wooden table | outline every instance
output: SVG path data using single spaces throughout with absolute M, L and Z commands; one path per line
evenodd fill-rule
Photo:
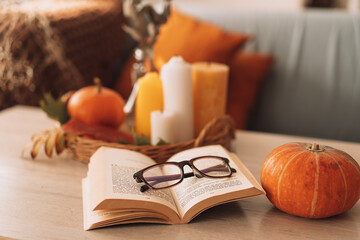
M 338 216 L 320 220 L 312 220 L 289 215 L 278 210 L 263 196 L 247 199 L 213 208 L 201 214 L 190 223 L 181 225 L 136 224 L 118 226 L 89 231 L 83 231 L 83 225 L 81 191 L 81 179 L 86 175 L 87 165 L 72 159 L 68 153 L 48 160 L 43 153 L 35 160 L 20 157 L 22 148 L 28 143 L 31 135 L 53 127 L 54 123 L 48 119 L 39 108 L 17 106 L 0 112 L 0 237 L 15 239 L 170 239 L 175 240 L 194 239 L 360 239 L 360 201 L 350 211 Z M 313 142 L 313 139 L 289 136 L 241 131 L 237 131 L 233 149 L 259 181 L 261 168 L 264 159 L 272 149 L 282 144 L 292 141 L 300 141 Z M 360 157 L 360 144 L 345 142 L 317 139 L 317 143 L 329 145 L 347 152 L 359 161 Z

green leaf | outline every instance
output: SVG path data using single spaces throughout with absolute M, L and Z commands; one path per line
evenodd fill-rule
M 151 142 L 149 138 L 142 134 L 140 136 L 136 135 L 135 131 L 133 129 L 132 131 L 132 135 L 134 140 L 134 144 L 139 146 L 146 145 L 151 145 Z
M 130 145 L 131 143 L 125 140 L 124 140 L 121 139 L 117 141 L 119 144 L 126 145 Z
M 140 136 L 135 133 L 134 129 L 132 129 L 132 135 L 134 140 L 134 144 L 139 146 L 146 145 L 151 145 L 151 142 L 149 138 L 142 134 Z M 160 138 L 156 145 L 155 146 L 165 145 L 166 144 L 170 144 L 164 140 Z M 129 144 L 126 142 L 118 142 L 124 144 Z
M 40 106 L 45 113 L 46 113 L 48 117 L 60 122 L 62 124 L 66 123 L 69 119 L 69 116 L 67 111 L 67 107 L 66 103 L 62 102 L 60 98 L 56 99 L 50 94 L 52 93 L 46 93 L 43 99 L 39 101 Z
M 157 146 L 165 145 L 166 144 L 170 144 L 164 140 L 160 138 L 156 145 Z

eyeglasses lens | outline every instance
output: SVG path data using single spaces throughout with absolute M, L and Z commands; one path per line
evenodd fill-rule
M 145 180 L 148 184 L 154 188 L 162 188 L 171 186 L 176 184 L 181 180 L 182 176 L 182 172 L 180 168 L 176 165 L 172 164 L 161 164 L 163 165 L 158 165 L 150 168 L 143 172 L 143 176 Z
M 205 158 L 200 158 L 193 161 L 193 165 L 201 172 L 206 175 L 212 177 L 226 177 L 231 175 L 231 170 L 229 166 L 224 160 L 220 158 L 208 157 L 203 157 Z

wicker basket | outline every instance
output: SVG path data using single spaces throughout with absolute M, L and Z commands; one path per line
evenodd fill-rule
M 164 162 L 173 155 L 181 151 L 195 147 L 217 144 L 224 146 L 225 148 L 229 148 L 231 141 L 234 137 L 235 128 L 233 120 L 228 116 L 222 116 L 211 121 L 205 126 L 197 138 L 190 141 L 174 144 L 169 144 L 158 146 L 154 146 L 146 145 L 148 146 L 125 145 L 116 143 L 112 143 L 96 140 L 81 137 L 77 137 L 75 141 L 71 144 L 70 149 L 73 153 L 76 159 L 88 163 L 91 156 L 99 147 L 104 146 L 132 150 L 142 153 L 152 158 L 157 162 Z
M 124 19 L 122 15 L 121 2 L 117 0 L 60 0 L 44 1 L 28 0 L 24 1 L 0 0 L 0 110 L 18 104 L 32 105 L 37 106 L 46 92 L 50 92 L 57 97 L 68 91 L 78 89 L 84 86 L 92 84 L 92 80 L 96 76 L 101 79 L 104 86 L 113 87 L 117 76 L 127 60 L 132 51 L 133 42 L 130 38 L 122 29 Z

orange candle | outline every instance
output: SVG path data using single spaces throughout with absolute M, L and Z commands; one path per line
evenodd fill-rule
M 226 65 L 217 63 L 209 62 L 198 62 L 192 64 L 193 99 L 194 109 L 194 131 L 196 137 L 208 122 L 217 117 L 224 115 L 226 110 L 226 104 L 228 80 L 229 67 Z
M 163 96 L 162 83 L 159 76 L 157 72 L 149 72 L 138 80 L 139 85 L 139 89 L 137 95 L 135 109 L 135 131 L 138 136 L 142 134 L 151 139 L 151 111 L 163 110 Z

